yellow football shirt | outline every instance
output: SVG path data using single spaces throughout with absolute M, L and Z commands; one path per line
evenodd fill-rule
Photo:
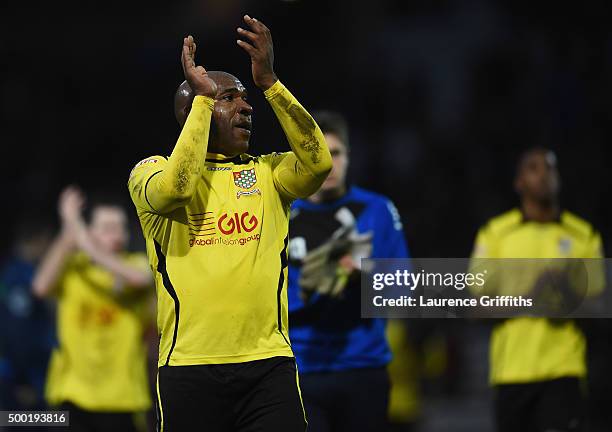
M 421 407 L 419 380 L 421 374 L 419 357 L 409 337 L 406 323 L 396 319 L 389 319 L 386 325 L 386 337 L 393 355 L 392 360 L 387 367 L 391 384 L 389 397 L 388 416 L 389 420 L 395 423 L 406 423 L 416 421 L 420 415 Z
M 281 83 L 277 82 L 265 94 L 286 133 L 292 151 L 255 157 L 245 154 L 231 158 L 206 152 L 214 100 L 197 95 L 177 143 L 170 157 L 154 156 L 139 162 L 131 173 L 128 186 L 141 223 L 151 267 L 155 273 L 158 300 L 159 366 L 235 363 L 281 356 L 293 356 L 288 336 L 287 275 L 287 240 L 290 203 L 293 199 L 310 195 L 321 185 L 331 167 L 331 157 L 320 130 L 312 118 Z
M 85 254 L 78 253 L 69 260 L 57 285 L 57 330 L 59 346 L 52 353 L 48 373 L 45 394 L 50 405 L 57 405 L 63 402 L 71 402 L 84 409 L 94 411 L 133 412 L 147 410 L 151 404 L 149 393 L 146 360 L 145 328 L 150 321 L 151 292 L 147 289 L 131 289 L 127 287 L 124 294 L 118 297 L 112 293 L 115 279 L 110 272 L 94 264 Z M 147 269 L 148 265 L 145 253 L 130 253 L 123 256 L 126 263 Z
M 586 347 L 585 337 L 573 321 L 553 322 L 545 318 L 521 317 L 506 320 L 494 327 L 490 348 L 490 380 L 492 384 L 506 384 L 525 383 L 565 377 L 582 377 L 586 375 L 585 351 Z M 589 223 L 567 211 L 562 212 L 558 222 L 542 223 L 524 220 L 521 210 L 515 209 L 490 220 L 478 233 L 473 254 L 473 258 L 599 258 L 603 256 L 601 238 Z M 507 276 L 513 280 L 499 282 L 504 286 L 504 295 L 519 295 L 525 293 L 525 287 L 515 281 L 531 275 L 518 274 Z M 516 292 L 507 292 L 512 288 Z

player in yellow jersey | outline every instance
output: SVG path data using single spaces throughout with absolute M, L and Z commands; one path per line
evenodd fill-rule
M 114 204 L 97 204 L 92 207 L 91 221 L 87 227 L 81 215 L 85 199 L 78 189 L 69 187 L 61 195 L 59 205 L 62 229 L 42 261 L 33 281 L 33 291 L 38 297 L 56 296 L 58 301 L 57 316 L 58 345 L 53 351 L 49 367 L 45 392 L 48 404 L 70 412 L 70 431 L 110 431 L 108 430 L 136 431 L 135 414 L 148 410 L 151 405 L 147 375 L 144 333 L 151 316 L 152 296 L 150 291 L 153 281 L 145 255 L 141 253 L 128 253 L 124 251 L 128 240 L 127 219 L 124 209 Z
M 585 348 L 586 344 L 584 335 L 573 320 L 550 320 L 546 318 L 518 317 L 499 322 L 493 330 L 490 349 L 490 379 L 496 390 L 496 428 L 501 432 L 531 431 L 537 432 L 554 431 L 566 432 L 583 430 L 583 400 L 580 380 L 586 376 Z M 601 258 L 603 254 L 600 236 L 588 222 L 559 207 L 558 195 L 560 182 L 554 152 L 536 147 L 526 152 L 520 161 L 514 186 L 521 197 L 521 207 L 491 219 L 478 233 L 473 256 L 477 258 Z M 524 287 L 515 287 L 524 292 Z M 517 286 L 511 283 L 505 286 Z
M 184 39 L 182 61 L 186 82 L 180 86 L 175 99 L 175 111 L 182 130 L 170 157 L 152 156 L 137 163 L 130 176 L 128 186 L 142 226 L 151 265 L 155 272 L 158 302 L 158 327 L 160 334 L 158 382 L 158 411 L 159 429 L 165 431 L 305 431 L 306 423 L 300 396 L 294 357 L 288 336 L 287 279 L 287 245 L 289 208 L 293 199 L 309 196 L 319 188 L 331 169 L 331 158 L 322 133 L 312 118 L 275 75 L 273 68 L 273 46 L 269 29 L 258 20 L 245 16 L 246 29 L 238 28 L 239 45 L 250 55 L 253 79 L 272 107 L 287 137 L 291 151 L 258 156 L 247 155 L 253 108 L 248 103 L 246 89 L 236 77 L 224 72 L 208 72 L 193 62 L 196 46 L 191 36 Z

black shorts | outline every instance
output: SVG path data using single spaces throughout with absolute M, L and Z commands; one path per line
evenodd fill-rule
M 584 416 L 584 403 L 579 378 L 568 377 L 545 381 L 521 384 L 506 384 L 496 386 L 495 415 L 498 432 L 542 432 L 546 431 L 567 432 L 577 432 L 583 430 Z
M 64 411 L 69 411 L 69 423 L 70 425 L 68 429 L 72 432 L 101 432 L 114 431 L 137 432 L 134 419 L 135 413 L 123 412 L 99 412 L 84 410 L 72 403 L 68 402 L 64 402 L 57 409 Z
M 387 412 L 390 386 L 388 374 L 386 368 L 373 368 L 371 369 L 357 369 L 337 372 L 309 373 L 300 375 L 301 388 L 309 423 L 309 432 L 378 432 L 385 431 L 387 427 Z
M 306 428 L 306 421 L 300 394 L 295 359 L 287 357 L 276 357 L 268 359 L 234 364 L 182 366 L 163 366 L 158 369 L 158 432 L 164 432 L 275 432 L 304 432 Z

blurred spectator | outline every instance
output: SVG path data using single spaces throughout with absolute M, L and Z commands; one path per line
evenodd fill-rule
M 32 295 L 31 286 L 35 268 L 51 239 L 50 227 L 44 219 L 21 215 L 15 235 L 15 244 L 11 255 L 6 261 L 0 271 L 0 409 L 25 410 L 42 410 L 45 404 L 42 396 L 48 358 L 53 344 L 54 329 L 51 311 L 45 303 Z
M 33 291 L 38 297 L 56 296 L 58 300 L 58 344 L 51 357 L 46 388 L 46 399 L 51 406 L 70 411 L 71 430 L 86 431 L 106 431 L 110 430 L 135 431 L 144 428 L 144 413 L 151 406 L 146 367 L 145 331 L 151 320 L 152 278 L 146 256 L 142 253 L 126 253 L 127 240 L 127 217 L 124 209 L 114 204 L 100 203 L 91 206 L 91 221 L 87 226 L 81 215 L 86 200 L 79 190 L 68 186 L 61 195 L 59 205 L 62 228 L 40 265 L 33 282 Z
M 522 316 L 501 321 L 494 328 L 490 344 L 490 382 L 496 388 L 495 415 L 498 432 L 533 431 L 580 431 L 585 429 L 585 395 L 581 383 L 587 376 L 585 336 L 575 321 L 570 319 L 554 320 L 543 317 Z M 603 258 L 603 250 L 600 235 L 588 222 L 561 208 L 559 201 L 560 180 L 554 153 L 542 148 L 533 148 L 524 153 L 519 161 L 515 181 L 515 188 L 520 197 L 520 206 L 494 218 L 479 231 L 473 253 L 474 258 Z M 500 273 L 493 290 L 486 293 L 492 295 L 529 295 L 552 279 L 565 277 L 563 270 L 536 267 L 536 272 L 529 270 Z M 601 288 L 589 280 L 589 287 L 578 287 L 593 290 L 587 294 L 597 294 Z
M 386 333 L 389 344 L 394 357 L 388 367 L 391 383 L 391 388 L 389 408 L 389 425 L 388 432 L 412 432 L 416 430 L 418 420 L 421 415 L 421 396 L 420 381 L 422 370 L 420 359 L 413 340 L 409 337 L 408 320 L 388 320 Z

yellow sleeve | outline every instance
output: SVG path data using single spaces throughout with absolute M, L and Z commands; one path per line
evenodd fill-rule
M 128 182 L 128 187 L 131 198 L 137 208 L 149 211 L 154 211 L 148 200 L 147 192 L 149 180 L 162 172 L 167 163 L 167 159 L 165 157 L 157 155 L 158 156 L 152 156 L 142 160 L 135 165 L 130 174 Z
M 584 258 L 604 258 L 603 243 L 600 235 L 597 231 L 593 231 L 592 235 L 591 235 L 587 244 Z
M 496 261 L 488 258 L 494 258 L 494 237 L 488 225 L 483 226 L 485 227 L 480 228 L 477 234 L 471 256 L 469 268 L 469 272 L 474 274 L 481 273 L 485 282 L 483 286 L 479 287 L 475 285 L 470 286 L 469 290 L 473 296 L 490 295 L 496 290 L 497 274 L 498 268 L 495 267 Z
M 586 270 L 587 280 L 587 297 L 593 297 L 599 295 L 604 291 L 606 284 L 606 271 L 605 267 L 603 245 L 600 234 L 594 230 L 587 243 L 584 258 L 590 258 L 584 260 L 584 265 Z
M 154 280 L 152 275 L 151 282 L 151 287 L 145 289 L 141 288 L 134 289 L 134 288 L 127 287 L 132 295 L 140 301 L 134 303 L 134 311 L 142 324 L 146 327 L 154 326 L 156 318 L 156 301 Z M 146 253 L 138 252 L 128 254 L 127 259 L 129 264 L 143 271 L 151 271 L 151 267 Z
M 281 82 L 277 81 L 273 86 L 266 90 L 264 94 L 276 115 L 287 138 L 292 151 L 276 155 L 272 164 L 274 185 L 281 194 L 290 199 L 305 198 L 317 191 L 331 170 L 332 164 L 331 156 L 322 132 L 312 117 Z
M 172 153 L 168 159 L 158 156 L 146 159 L 138 163 L 133 169 L 128 182 L 128 186 L 132 199 L 137 207 L 156 214 L 166 214 L 189 203 L 196 190 L 197 184 L 200 180 L 203 163 L 207 150 L 211 118 L 215 100 L 202 96 L 196 96 L 193 102 L 191 110 Z
M 138 252 L 131 252 L 126 257 L 126 264 L 140 271 L 145 272 L 151 274 L 151 286 L 149 287 L 151 292 L 154 292 L 154 277 L 152 273 L 152 269 L 150 264 L 146 253 Z M 138 290 L 142 290 L 142 288 L 136 288 L 127 286 L 128 289 Z
M 66 282 L 67 276 L 79 271 L 85 266 L 87 265 L 89 259 L 85 253 L 81 252 L 76 252 L 68 256 L 58 277 L 49 294 L 59 300 L 64 295 L 64 287 Z
M 471 256 L 472 259 L 479 258 L 491 258 L 493 255 L 493 239 L 488 226 L 483 226 L 478 232 L 475 240 L 474 245 Z

